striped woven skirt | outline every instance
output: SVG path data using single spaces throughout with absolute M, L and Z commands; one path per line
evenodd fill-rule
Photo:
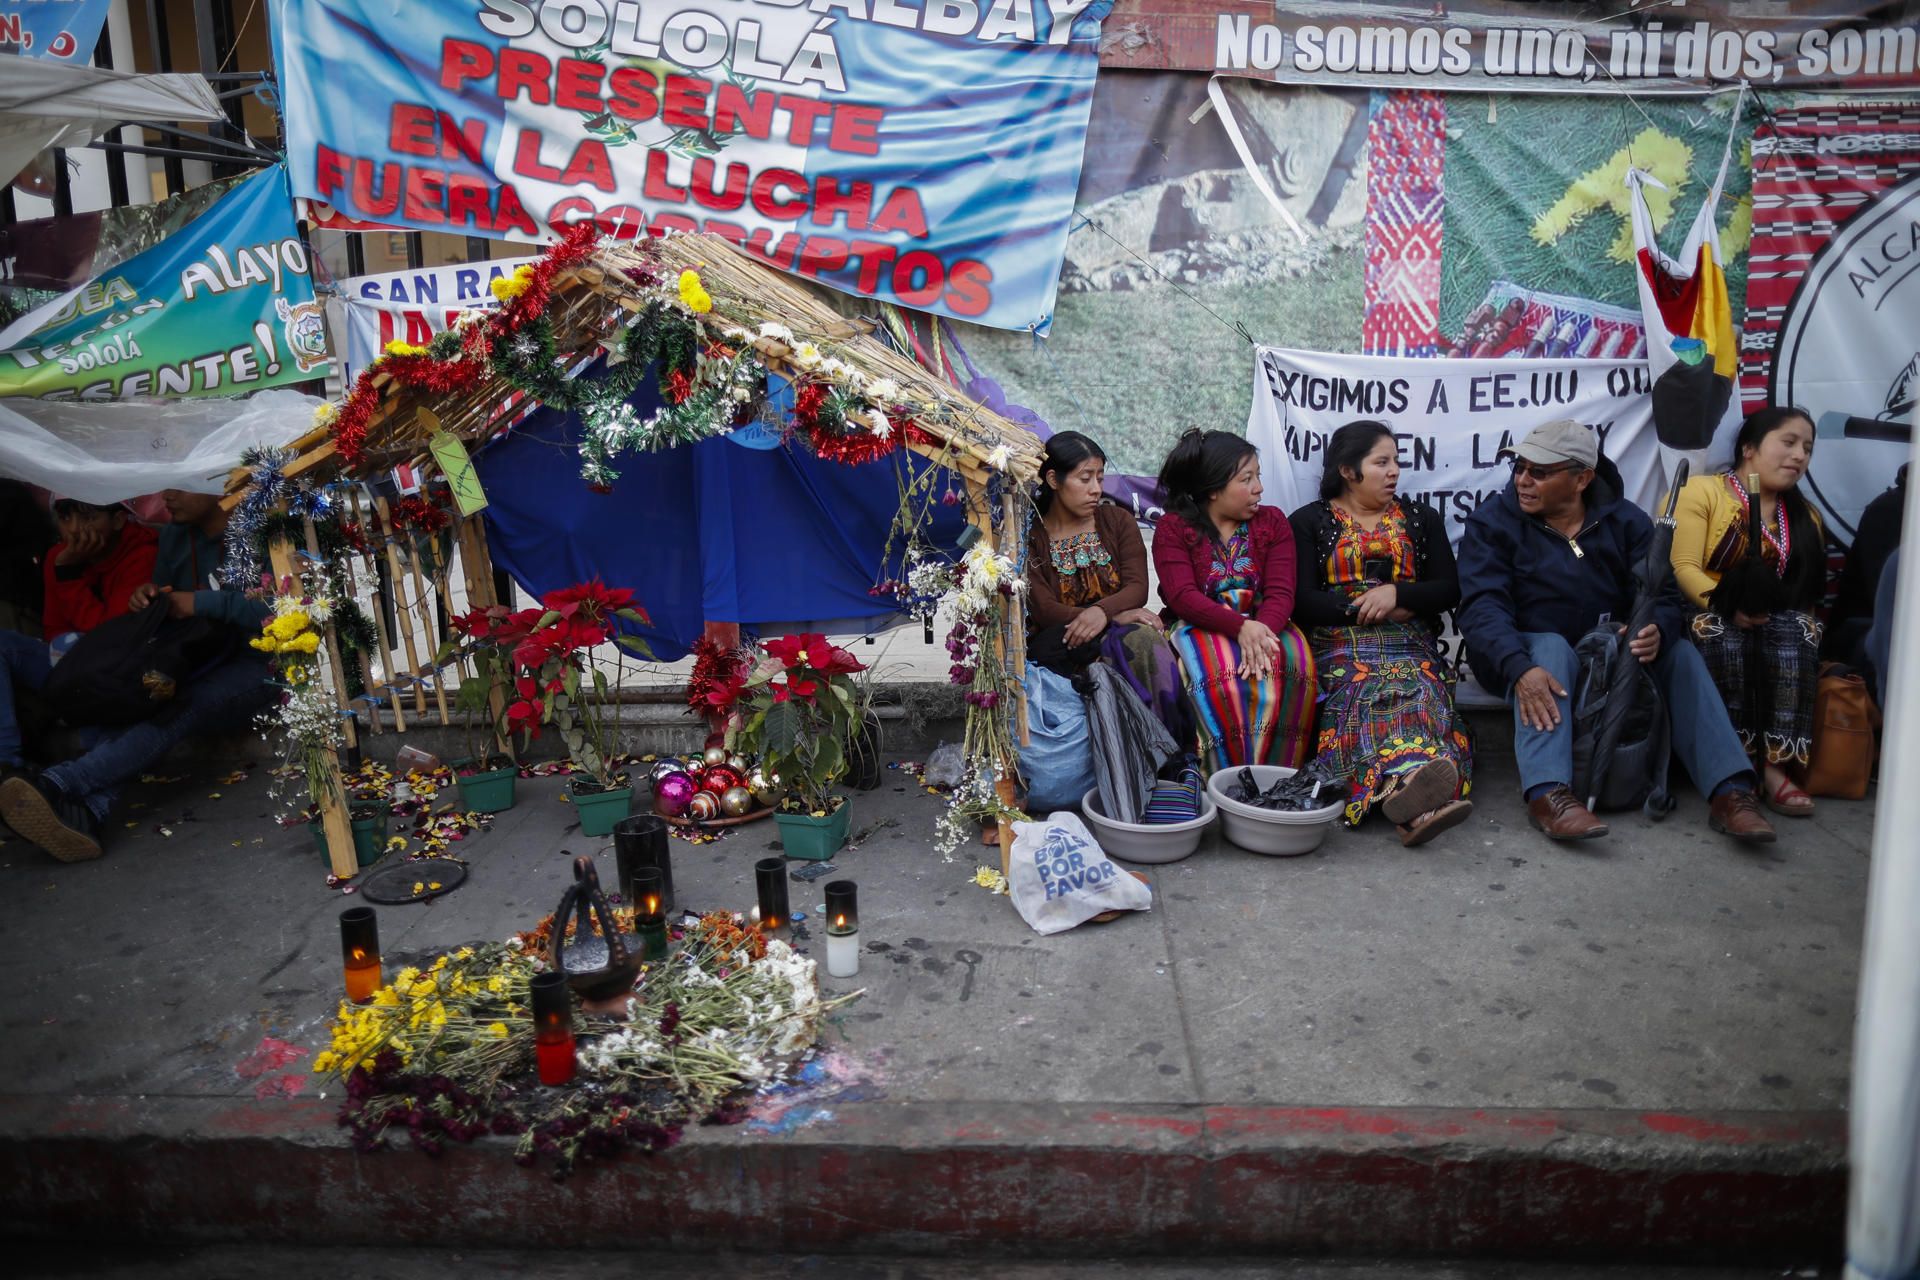
M 1270 764 L 1297 768 L 1312 755 L 1316 684 L 1314 660 L 1307 638 L 1292 623 L 1279 633 L 1279 651 L 1272 674 L 1250 681 L 1236 675 L 1241 659 L 1238 643 L 1229 636 L 1179 623 L 1170 635 L 1197 726 L 1201 750 L 1207 772 L 1248 764 Z
M 1458 769 L 1463 797 L 1470 790 L 1472 747 L 1466 722 L 1457 712 L 1453 701 L 1451 672 L 1427 625 L 1417 622 L 1386 622 L 1369 626 L 1314 629 L 1317 672 L 1323 693 L 1318 718 L 1317 753 L 1333 773 L 1348 780 L 1350 789 L 1344 819 L 1357 826 L 1393 778 L 1443 756 L 1452 760 Z

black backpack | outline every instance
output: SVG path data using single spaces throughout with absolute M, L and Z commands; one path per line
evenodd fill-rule
M 1571 700 L 1574 732 L 1573 794 L 1584 804 L 1593 794 L 1593 756 L 1611 694 L 1612 665 L 1617 659 L 1633 663 L 1636 670 L 1630 688 L 1630 708 L 1598 798 L 1598 809 L 1619 810 L 1640 807 L 1650 818 L 1663 819 L 1676 803 L 1666 790 L 1671 751 L 1671 729 L 1666 707 L 1650 671 L 1631 656 L 1613 622 L 1603 622 L 1583 636 L 1575 648 L 1578 670 Z
M 197 616 L 178 619 L 170 617 L 164 597 L 157 597 L 148 607 L 112 618 L 82 635 L 52 669 L 42 694 L 48 708 L 71 726 L 122 726 L 148 719 L 176 704 L 182 687 L 235 650 L 240 632 L 224 622 Z

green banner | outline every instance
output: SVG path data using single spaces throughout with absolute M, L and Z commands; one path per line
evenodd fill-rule
M 176 234 L 74 290 L 18 345 L 0 353 L 0 396 L 99 401 L 154 397 L 230 396 L 321 377 L 329 364 L 321 307 L 315 302 L 305 247 L 296 230 L 284 170 L 277 165 L 253 175 Z

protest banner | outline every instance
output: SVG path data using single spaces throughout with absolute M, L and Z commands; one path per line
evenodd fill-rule
M 271 0 L 293 190 L 357 221 L 526 241 L 547 238 L 555 228 L 590 219 L 615 236 L 697 229 L 723 234 L 774 265 L 856 293 L 1002 328 L 1047 330 L 1078 180 L 1105 0 L 951 0 L 919 8 L 891 0 L 694 0 L 664 8 L 617 0 L 426 0 L 400 8 L 379 0 Z
M 1295 84 L 1488 92 L 1695 94 L 1746 82 L 1757 88 L 1879 90 L 1917 87 L 1920 17 L 1911 7 L 1870 3 L 1759 6 L 1739 0 L 1692 0 L 1684 8 L 1635 0 L 1455 0 L 1443 5 L 1345 0 L 1118 0 L 1108 26 L 1127 35 L 1102 50 L 1103 66 L 1214 71 Z
M 17 55 L 85 64 L 90 63 L 111 7 L 111 0 L 0 0 L 0 56 Z
M 340 281 L 338 294 L 342 307 L 342 350 L 336 353 L 342 364 L 342 375 L 349 385 L 393 340 L 423 347 L 434 335 L 451 327 L 461 311 L 496 307 L 499 301 L 490 288 L 492 282 L 512 274 L 517 267 L 536 261 L 531 258 L 514 258 L 365 275 Z
M 1253 392 L 1246 436 L 1260 452 L 1266 504 L 1290 512 L 1318 497 L 1327 442 L 1335 429 L 1354 420 L 1375 419 L 1391 426 L 1399 443 L 1400 495 L 1430 504 L 1444 516 L 1450 537 L 1457 542 L 1467 516 L 1508 484 L 1511 471 L 1498 454 L 1543 422 L 1567 417 L 1590 427 L 1598 437 L 1602 453 L 1620 469 L 1627 497 L 1646 507 L 1658 498 L 1661 479 L 1659 447 L 1653 429 L 1645 361 L 1561 359 L 1503 360 L 1440 360 L 1324 354 L 1261 346 L 1255 349 Z
M 35 324 L 11 349 L 0 351 L 0 396 L 105 401 L 143 397 L 227 396 L 320 377 L 329 361 L 320 307 L 314 301 L 306 251 L 294 225 L 284 171 L 276 165 L 252 176 L 176 234 L 94 278 L 23 324 Z

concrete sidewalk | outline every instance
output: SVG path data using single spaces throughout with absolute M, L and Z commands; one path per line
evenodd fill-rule
M 552 1184 L 488 1142 L 434 1162 L 408 1151 L 358 1158 L 333 1127 L 330 1100 L 258 1100 L 234 1068 L 267 1034 L 317 1049 L 340 988 L 336 912 L 353 901 L 329 890 L 306 832 L 272 826 L 262 770 L 236 785 L 201 777 L 139 788 L 104 860 L 63 867 L 15 840 L 0 848 L 0 888 L 11 903 L 0 960 L 0 1144 L 5 1230 L 118 1237 L 453 1244 L 618 1243 L 645 1207 L 664 1238 L 687 1247 L 926 1251 L 1069 1250 L 1094 1237 L 1121 1251 L 1401 1250 L 1820 1259 L 1838 1248 L 1844 1201 L 1844 1115 L 1872 806 L 1823 800 L 1815 820 L 1779 823 L 1780 844 L 1747 851 L 1708 831 L 1698 795 L 1663 825 L 1620 816 L 1608 841 L 1554 847 L 1527 828 L 1510 759 L 1483 752 L 1473 820 L 1422 850 L 1403 850 L 1384 827 L 1334 833 L 1318 853 L 1294 860 L 1251 856 L 1213 836 L 1192 860 L 1146 871 L 1156 893 L 1153 911 L 1043 939 L 970 876 L 997 855 L 982 846 L 944 862 L 928 838 L 941 803 L 900 772 L 856 802 L 858 845 L 835 860 L 861 887 L 864 957 L 860 999 L 831 1020 L 829 1085 L 766 1102 L 755 1124 L 694 1132 L 674 1151 Z M 432 904 L 379 909 L 388 965 L 529 927 L 559 900 L 571 853 L 594 852 L 613 881 L 611 845 L 580 838 L 552 780 L 522 780 L 520 806 L 455 849 L 472 863 L 467 885 Z M 746 909 L 775 829 L 756 823 L 711 846 L 672 845 L 681 905 Z M 795 883 L 795 908 L 812 913 L 819 893 Z

